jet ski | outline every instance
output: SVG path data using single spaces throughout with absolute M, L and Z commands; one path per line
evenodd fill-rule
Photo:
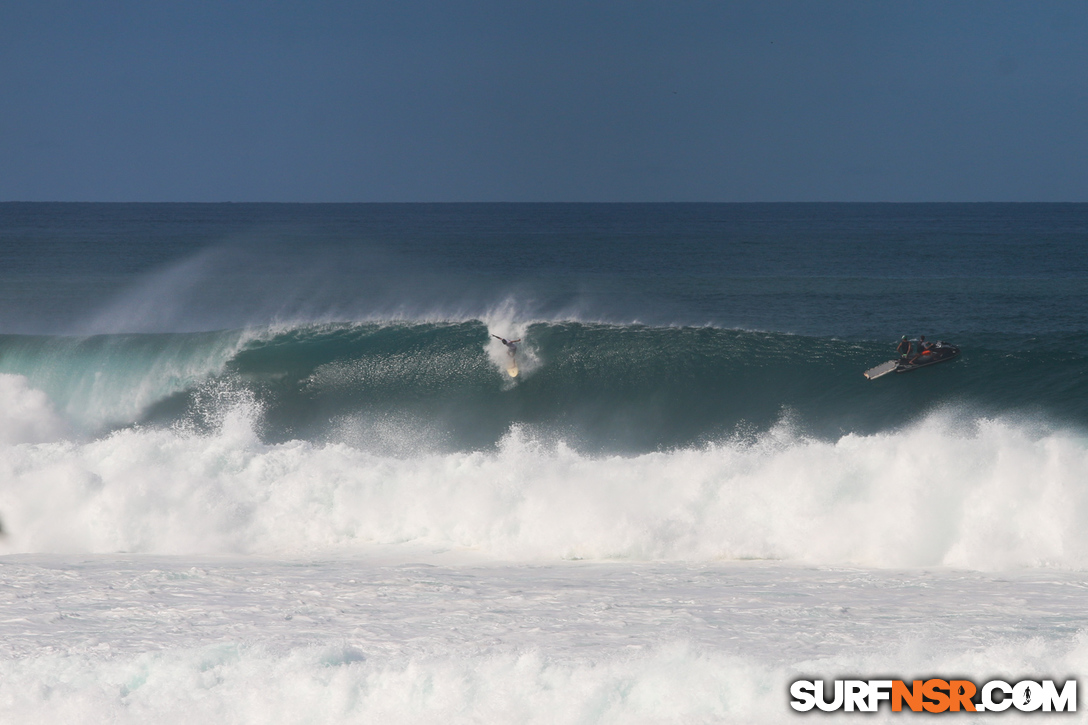
M 920 353 L 905 360 L 892 360 L 865 371 L 864 376 L 871 380 L 893 372 L 898 373 L 909 372 L 924 367 L 953 359 L 959 355 L 960 350 L 957 346 L 941 341 L 934 343 Z

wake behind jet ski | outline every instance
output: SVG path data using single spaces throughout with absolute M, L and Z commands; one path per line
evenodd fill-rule
M 897 349 L 901 354 L 900 360 L 891 360 L 868 370 L 863 373 L 866 378 L 872 380 L 892 372 L 899 373 L 908 372 L 924 367 L 953 359 L 959 355 L 960 350 L 957 346 L 941 341 L 930 343 L 926 342 L 924 336 L 920 339 L 916 345 L 904 337 Z

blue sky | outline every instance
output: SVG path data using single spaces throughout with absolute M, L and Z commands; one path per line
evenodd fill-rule
M 9 2 L 0 2 L 0 201 L 1088 201 L 1088 2 L 428 2 Z

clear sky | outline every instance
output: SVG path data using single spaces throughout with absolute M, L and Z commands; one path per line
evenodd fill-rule
M 0 0 L 0 201 L 1088 201 L 1088 2 L 1063 2 L 790 2 L 488 1 L 284 2 L 258 1 L 152 2 Z

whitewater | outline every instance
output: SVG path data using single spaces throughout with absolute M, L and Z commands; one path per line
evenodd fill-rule
M 755 437 L 637 455 L 586 455 L 557 439 L 542 438 L 515 426 L 490 450 L 443 453 L 420 446 L 408 456 L 370 451 L 342 443 L 262 442 L 254 429 L 259 416 L 253 401 L 227 400 L 214 431 L 130 427 L 84 443 L 56 437 L 65 428 L 42 395 L 13 375 L 0 379 L 9 412 L 3 473 L 6 484 L 0 503 L 12 531 L 4 543 L 9 552 L 327 554 L 406 542 L 481 552 L 504 559 L 535 561 L 599 559 L 697 561 L 764 559 L 875 566 L 951 566 L 988 569 L 1029 566 L 1081 568 L 1088 564 L 1088 493 L 1081 482 L 1088 465 L 1088 441 L 1084 436 L 996 420 L 964 420 L 951 413 L 934 413 L 902 431 L 864 436 L 851 433 L 833 441 L 806 438 L 784 422 Z
M 352 205 L 0 205 L 7 258 L 0 339 L 0 720 L 16 722 L 778 722 L 794 720 L 788 684 L 798 678 L 965 676 L 975 681 L 1078 677 L 1088 664 L 1088 327 L 1085 323 L 1087 211 L 1079 205 Z M 860 372 L 890 357 L 899 332 L 921 329 L 964 349 L 960 361 L 870 382 Z M 907 236 L 944 266 L 936 277 L 891 244 L 878 260 L 853 254 L 864 244 Z M 490 336 L 520 337 L 518 379 L 506 375 L 506 350 Z M 28 241 L 51 246 L 65 272 L 46 269 Z M 913 314 L 883 302 L 919 292 Z M 883 709 L 876 720 L 910 717 Z

